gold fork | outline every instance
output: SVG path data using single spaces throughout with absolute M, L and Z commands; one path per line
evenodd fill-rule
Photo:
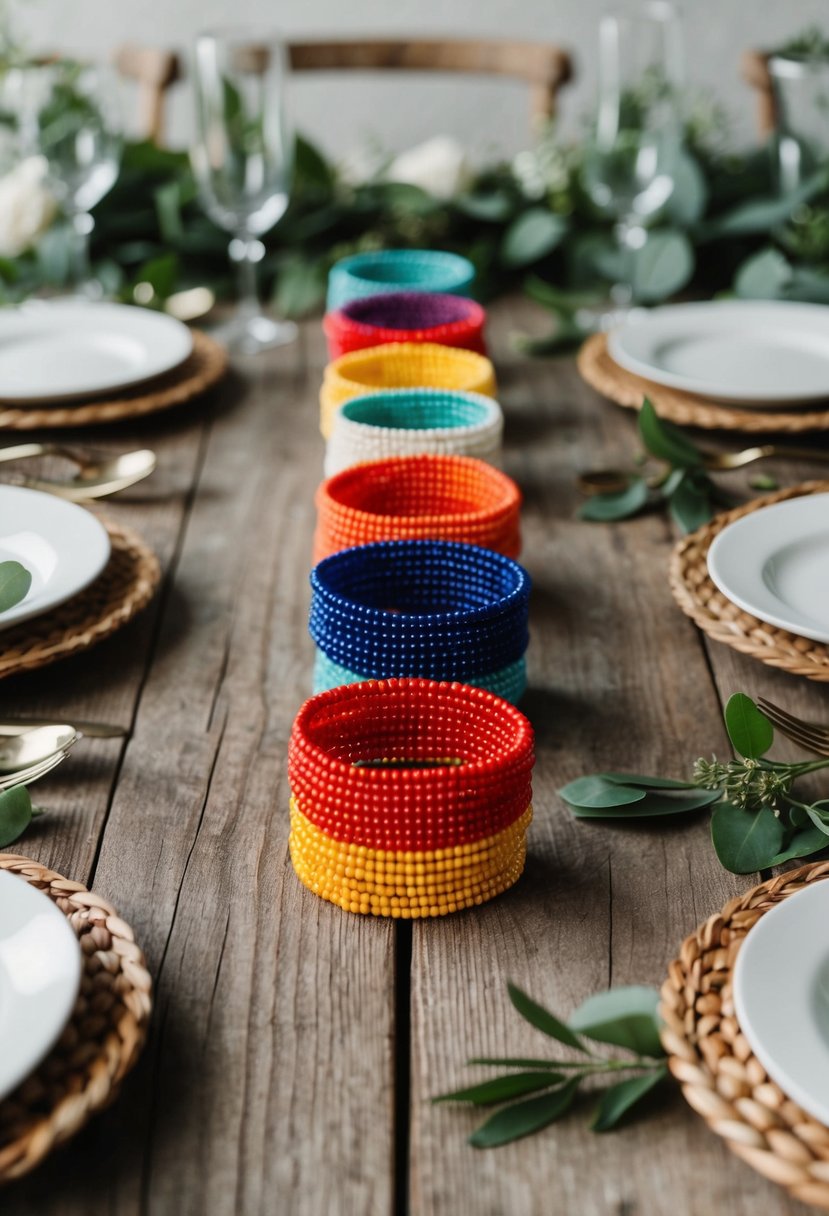
M 812 449 L 791 447 L 784 445 L 766 444 L 745 449 L 738 452 L 704 452 L 704 466 L 711 471 L 724 471 L 737 469 L 761 459 L 773 457 L 788 457 L 821 462 L 829 460 L 829 449 L 816 448 Z
M 789 713 L 773 703 L 761 697 L 757 702 L 758 706 L 763 714 L 779 729 L 782 734 L 805 749 L 813 752 L 818 755 L 829 757 L 829 726 L 807 721 Z

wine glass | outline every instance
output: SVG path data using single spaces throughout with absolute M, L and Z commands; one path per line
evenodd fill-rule
M 256 268 L 266 251 L 260 238 L 274 226 L 287 209 L 294 147 L 287 120 L 284 93 L 286 57 L 284 45 L 274 37 L 256 38 L 246 31 L 221 31 L 202 34 L 197 40 L 195 51 L 195 79 L 198 133 L 191 157 L 203 207 L 214 222 L 232 236 L 228 252 L 238 272 L 239 302 L 234 318 L 219 331 L 232 352 L 251 353 L 292 341 L 297 331 L 292 322 L 277 322 L 262 312 L 257 291 Z
M 101 285 L 91 274 L 89 255 L 90 237 L 95 225 L 90 211 L 110 191 L 118 176 L 121 147 L 118 118 L 119 110 L 115 81 L 107 69 L 65 61 L 16 68 L 8 73 L 6 95 L 16 126 L 19 154 L 42 158 L 45 185 L 68 218 L 73 236 L 69 270 L 75 294 L 89 298 L 98 298 L 104 293 Z
M 647 240 L 646 222 L 663 207 L 674 190 L 674 174 L 681 142 L 681 123 L 679 100 L 682 78 L 682 53 L 680 27 L 675 10 L 664 0 L 653 0 L 631 11 L 605 14 L 599 27 L 599 104 L 594 136 L 588 144 L 583 165 L 583 182 L 595 205 L 615 219 L 615 233 L 621 253 L 622 280 L 610 290 L 617 313 L 630 306 L 634 299 L 633 263 L 636 252 Z

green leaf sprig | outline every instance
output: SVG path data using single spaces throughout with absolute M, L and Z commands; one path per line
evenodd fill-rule
M 638 415 L 638 431 L 645 449 L 643 464 L 650 459 L 658 462 L 657 472 L 638 471 L 627 473 L 627 485 L 621 490 L 593 495 L 579 508 L 579 518 L 594 522 L 608 522 L 630 518 L 648 509 L 665 506 L 683 534 L 693 531 L 713 517 L 715 505 L 730 505 L 732 500 L 712 481 L 706 469 L 706 453 L 694 445 L 680 429 L 669 422 L 659 418 L 650 400 L 646 398 Z
M 794 788 L 797 779 L 829 767 L 829 758 L 796 762 L 775 761 L 767 757 L 774 740 L 774 726 L 747 695 L 737 692 L 729 698 L 724 711 L 725 726 L 736 756 L 728 760 L 698 758 L 689 782 L 628 773 L 601 773 L 579 778 L 558 791 L 576 818 L 628 819 L 675 816 L 711 807 L 711 838 L 720 863 L 733 873 L 745 874 L 772 867 L 792 859 L 812 856 L 829 848 L 829 797 L 810 803 L 795 797 Z
M 31 586 L 32 580 L 32 574 L 20 563 L 13 560 L 0 562 L 0 613 L 7 611 L 25 598 Z
M 509 999 L 519 1014 L 537 1030 L 578 1054 L 579 1058 L 552 1060 L 528 1058 L 475 1058 L 468 1065 L 511 1069 L 497 1077 L 434 1098 L 435 1103 L 456 1102 L 482 1106 L 500 1106 L 468 1139 L 477 1148 L 497 1147 L 539 1131 L 564 1116 L 571 1107 L 582 1082 L 592 1077 L 628 1074 L 602 1090 L 590 1126 L 594 1132 L 607 1132 L 617 1127 L 639 1103 L 669 1075 L 659 1034 L 658 992 L 643 986 L 615 988 L 588 998 L 565 1023 L 512 983 L 508 984 Z M 600 1055 L 586 1041 L 623 1048 L 628 1054 L 619 1058 Z

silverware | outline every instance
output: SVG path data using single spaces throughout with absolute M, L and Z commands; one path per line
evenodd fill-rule
M 759 698 L 757 704 L 762 712 L 777 728 L 785 736 L 805 749 L 813 752 L 818 755 L 829 757 L 829 727 L 818 723 L 810 722 L 795 716 L 763 698 Z
M 812 449 L 791 447 L 784 445 L 766 444 L 745 449 L 738 452 L 708 452 L 704 454 L 704 463 L 706 468 L 713 471 L 724 471 L 741 468 L 758 460 L 773 457 L 788 457 L 819 462 L 829 461 L 829 449 Z
M 18 785 L 28 785 L 39 779 L 54 769 L 65 759 L 72 744 L 71 744 L 38 763 L 17 771 L 0 776 L 0 791 L 8 789 Z
M 20 483 L 29 488 L 43 490 L 74 501 L 99 498 L 125 489 L 150 475 L 156 467 L 156 454 L 146 448 L 116 455 L 60 444 L 29 443 L 0 448 L 0 463 L 44 456 L 60 456 L 72 461 L 78 466 L 78 473 L 71 479 L 23 478 Z
M 17 735 L 0 740 L 0 773 L 11 773 L 37 764 L 74 743 L 79 736 L 78 732 L 71 726 L 64 724 L 54 724 L 45 726 L 30 728 Z
M 90 738 L 118 738 L 125 737 L 128 733 L 128 728 L 112 724 L 77 719 L 68 724 L 73 729 Z M 32 718 L 24 717 L 13 721 L 5 722 L 0 722 L 0 737 L 10 737 L 20 735 L 34 727 L 62 725 L 55 723 L 51 718 Z

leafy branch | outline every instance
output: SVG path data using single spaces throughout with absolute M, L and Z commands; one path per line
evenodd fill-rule
M 602 1089 L 590 1127 L 595 1132 L 607 1132 L 618 1126 L 634 1108 L 669 1075 L 659 1034 L 658 994 L 654 989 L 638 986 L 613 989 L 588 998 L 565 1023 L 511 983 L 507 985 L 510 1000 L 517 1012 L 537 1030 L 580 1055 L 578 1059 L 478 1058 L 467 1061 L 470 1066 L 504 1068 L 512 1070 L 491 1079 L 435 1097 L 434 1103 L 457 1102 L 480 1106 L 500 1106 L 468 1139 L 477 1148 L 497 1147 L 541 1130 L 567 1114 L 583 1081 L 602 1075 L 611 1079 L 620 1073 L 632 1074 Z M 629 1054 L 618 1058 L 598 1055 L 586 1041 L 620 1047 Z
M 794 785 L 800 778 L 829 767 L 829 758 L 788 763 L 767 758 L 774 741 L 774 726 L 752 700 L 742 692 L 730 696 L 724 711 L 725 726 L 736 756 L 725 762 L 698 758 L 689 781 L 626 773 L 599 773 L 577 779 L 558 791 L 576 819 L 622 819 L 665 818 L 711 808 L 711 838 L 720 863 L 733 873 L 745 874 L 776 866 L 793 859 L 813 856 L 829 848 L 829 797 L 809 803 L 794 796 Z
M 712 480 L 707 473 L 705 452 L 695 446 L 679 428 L 659 418 L 651 402 L 646 398 L 638 415 L 638 430 L 645 449 L 642 471 L 629 471 L 619 475 L 626 482 L 622 489 L 593 495 L 579 508 L 579 518 L 595 522 L 606 522 L 626 519 L 657 507 L 665 507 L 684 534 L 693 531 L 711 518 L 716 505 L 730 505 L 731 500 Z M 649 472 L 643 467 L 649 459 L 657 462 L 657 470 Z

